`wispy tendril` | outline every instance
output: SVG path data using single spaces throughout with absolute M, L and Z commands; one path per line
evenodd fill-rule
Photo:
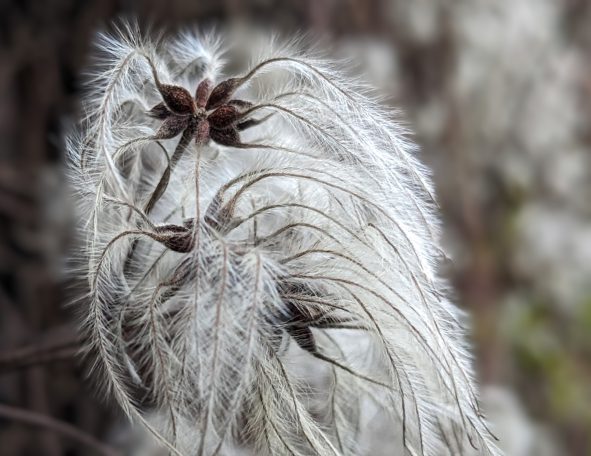
M 436 275 L 440 252 L 434 191 L 428 173 L 415 157 L 415 148 L 392 114 L 369 97 L 361 84 L 344 76 L 338 66 L 295 44 L 278 45 L 275 40 L 256 57 L 249 71 L 223 79 L 220 40 L 211 36 L 185 33 L 172 40 L 145 38 L 134 25 L 122 25 L 115 34 L 99 36 L 97 66 L 90 79 L 86 113 L 78 133 L 69 137 L 70 175 L 80 208 L 80 231 L 84 238 L 82 273 L 89 282 L 89 295 L 81 300 L 85 339 L 96 368 L 94 375 L 130 418 L 139 421 L 174 454 L 221 455 L 237 447 L 255 454 L 369 455 L 363 436 L 373 424 L 365 418 L 367 409 L 376 410 L 400 442 L 391 454 L 433 455 L 460 454 L 471 444 L 485 454 L 498 454 L 478 406 L 461 314 L 446 297 L 446 284 Z M 315 369 L 316 385 L 301 369 Z

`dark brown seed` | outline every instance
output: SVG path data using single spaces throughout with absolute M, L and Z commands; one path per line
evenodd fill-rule
M 172 115 L 165 119 L 158 130 L 155 135 L 156 139 L 169 139 L 174 137 L 178 135 L 187 128 L 189 121 L 189 117 L 183 117 Z
M 209 97 L 213 87 L 213 82 L 207 78 L 200 82 L 197 88 L 195 97 L 196 101 L 197 107 L 201 108 L 205 108 Z
M 227 105 L 223 105 L 215 110 L 215 111 L 208 116 L 208 120 L 212 128 L 219 129 L 224 129 L 236 123 L 236 122 L 240 116 L 240 114 L 237 109 L 233 106 Z
M 195 140 L 197 145 L 205 145 L 209 141 L 210 135 L 210 125 L 208 120 L 201 120 L 197 125 L 195 136 Z
M 226 103 L 232 96 L 242 82 L 242 78 L 231 78 L 223 81 L 214 88 L 209 97 L 208 101 L 206 105 L 206 109 L 209 110 L 214 109 Z
M 187 233 L 188 231 L 188 227 L 180 225 L 172 224 L 162 224 L 164 225 L 159 225 L 155 227 L 155 232 L 160 234 L 183 233 Z
M 234 128 L 229 128 L 231 129 L 221 130 L 211 129 L 209 134 L 212 140 L 217 143 L 222 145 L 231 146 L 235 146 L 240 144 L 240 140 L 238 131 Z
M 173 251 L 181 253 L 187 253 L 191 251 L 193 247 L 193 235 L 189 232 L 190 233 L 171 235 L 173 236 L 167 236 L 163 243 L 167 248 Z
M 159 241 L 170 250 L 182 253 L 186 253 L 192 250 L 193 246 L 193 241 L 192 230 L 191 230 L 183 226 L 169 224 L 156 227 L 156 232 L 160 234 Z
M 151 109 L 147 114 L 151 117 L 163 120 L 164 119 L 171 115 L 171 113 L 163 102 L 160 102 Z
M 165 103 L 169 110 L 178 115 L 188 115 L 195 112 L 195 108 L 194 101 L 190 93 L 185 89 L 178 86 L 161 84 L 159 89 Z

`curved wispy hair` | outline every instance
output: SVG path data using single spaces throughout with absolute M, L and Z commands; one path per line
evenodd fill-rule
M 142 422 L 173 454 L 224 455 L 236 447 L 254 454 L 329 455 L 372 454 L 363 436 L 372 425 L 368 409 L 387 422 L 393 439 L 392 454 L 428 455 L 461 454 L 470 444 L 484 454 L 498 454 L 479 408 L 459 310 L 446 299 L 446 284 L 437 277 L 437 262 L 441 255 L 432 184 L 404 130 L 378 102 L 369 98 L 363 85 L 345 77 L 336 65 L 293 43 L 284 46 L 271 39 L 269 49 L 260 51 L 245 74 L 224 80 L 221 76 L 221 43 L 213 36 L 185 33 L 174 39 L 146 39 L 134 25 L 124 25 L 113 34 L 98 37 L 97 66 L 90 80 L 84 121 L 68 143 L 72 184 L 80 207 L 80 231 L 84 239 L 82 273 L 89 282 L 89 294 L 82 301 L 85 340 L 96 369 L 94 375 L 130 418 Z

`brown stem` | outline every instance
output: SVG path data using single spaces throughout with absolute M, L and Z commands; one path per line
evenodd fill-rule
M 183 133 L 178 143 L 165 171 L 162 176 L 152 194 L 149 201 L 144 208 L 144 212 L 149 215 L 154 206 L 164 193 L 169 183 L 170 177 L 176 166 L 192 140 L 195 132 L 193 128 L 187 128 Z
M 45 415 L 11 406 L 0 404 L 0 418 L 19 422 L 25 424 L 44 428 L 52 431 L 81 444 L 91 449 L 97 454 L 108 456 L 120 456 L 119 452 L 97 440 L 92 436 L 66 423 Z
M 28 368 L 32 366 L 74 359 L 79 350 L 76 346 L 71 347 L 65 347 L 54 351 L 48 352 L 42 350 L 38 351 L 34 350 L 28 353 L 29 347 L 12 353 L 0 355 L 0 374 L 17 370 Z M 36 347 L 31 347 L 31 349 L 36 349 Z
M 74 331 L 68 328 L 58 328 L 35 342 L 23 347 L 16 348 L 0 354 L 0 373 L 26 368 L 35 365 L 44 364 L 67 359 L 72 359 L 78 351 L 79 343 L 78 337 Z

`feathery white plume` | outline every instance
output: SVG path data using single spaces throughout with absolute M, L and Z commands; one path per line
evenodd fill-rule
M 414 156 L 415 148 L 390 112 L 368 97 L 363 86 L 311 51 L 300 52 L 297 44 L 278 45 L 275 40 L 255 58 L 249 72 L 223 81 L 220 44 L 216 37 L 186 33 L 173 40 L 143 38 L 135 26 L 125 25 L 114 35 L 101 35 L 98 41 L 99 59 L 79 134 L 69 137 L 70 170 L 80 207 L 84 265 L 82 271 L 90 286 L 83 305 L 85 339 L 104 388 L 132 419 L 140 421 L 174 454 L 215 455 L 241 448 L 254 454 L 368 455 L 363 443 L 371 425 L 366 410 L 375 410 L 400 442 L 391 454 L 429 455 L 462 454 L 469 442 L 483 454 L 498 454 L 479 409 L 459 310 L 445 298 L 446 284 L 436 276 L 440 252 L 432 184 L 426 171 Z M 301 370 L 314 369 L 315 382 Z M 159 422 L 145 418 L 159 412 Z

